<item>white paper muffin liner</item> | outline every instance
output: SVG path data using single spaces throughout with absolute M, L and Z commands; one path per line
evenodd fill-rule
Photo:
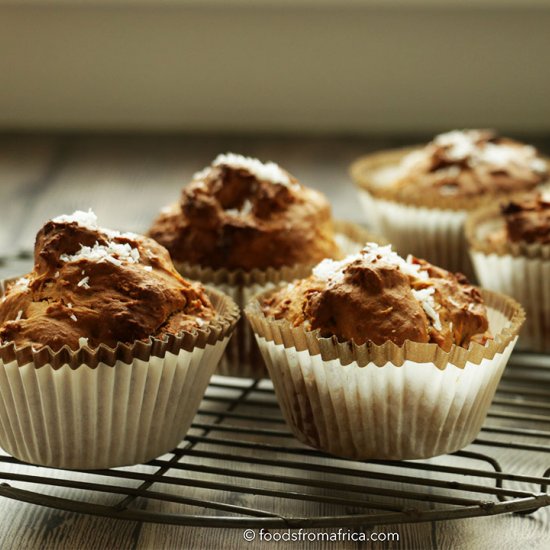
M 244 308 L 251 298 L 258 294 L 294 280 L 308 276 L 315 264 L 286 267 L 280 269 L 254 270 L 248 272 L 206 268 L 195 265 L 176 263 L 175 268 L 186 278 L 200 281 L 221 291 L 232 297 L 239 307 Z M 241 318 L 219 364 L 217 374 L 257 379 L 266 378 L 268 373 L 253 334 L 245 318 Z M 335 221 L 335 239 L 344 256 L 358 252 L 369 240 L 384 244 L 382 239 L 371 234 L 360 226 L 349 222 Z
M 187 431 L 238 318 L 238 308 L 228 297 L 209 289 L 208 293 L 221 319 L 198 331 L 185 333 L 180 336 L 127 346 L 122 344 L 113 349 L 100 346 L 97 350 L 85 348 L 72 352 L 66 347 L 57 353 L 47 349 L 37 352 L 27 349 L 17 350 L 4 347 L 0 362 L 0 445 L 6 452 L 23 461 L 44 466 L 73 469 L 100 469 L 146 462 L 175 448 Z
M 497 337 L 485 346 L 473 343 L 468 350 L 454 349 L 447 353 L 433 344 L 420 344 L 409 342 L 400 348 L 390 343 L 384 345 L 340 343 L 299 327 L 293 329 L 284 321 L 266 320 L 256 300 L 247 307 L 246 312 L 254 328 L 259 346 L 266 362 L 284 418 L 295 436 L 303 443 L 337 456 L 355 459 L 389 459 L 393 460 L 426 458 L 456 451 L 474 440 L 482 425 L 504 368 L 515 344 L 523 316 L 521 307 L 510 299 L 487 291 L 482 291 L 488 308 L 490 328 Z
M 504 242 L 499 245 L 490 243 L 485 237 L 493 230 L 502 228 L 504 223 L 497 208 L 478 210 L 469 217 L 466 226 L 466 232 L 470 245 L 470 252 L 474 267 L 481 285 L 489 289 L 509 295 L 522 304 L 526 312 L 526 321 L 520 333 L 517 349 L 546 353 L 550 353 L 550 245 Z

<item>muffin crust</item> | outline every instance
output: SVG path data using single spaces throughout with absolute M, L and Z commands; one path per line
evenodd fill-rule
M 218 156 L 210 166 L 195 175 L 192 182 L 183 189 L 180 201 L 163 210 L 149 230 L 149 236 L 167 248 L 175 262 L 195 264 L 216 269 L 243 270 L 278 268 L 300 264 L 315 263 L 326 257 L 337 257 L 339 251 L 335 242 L 329 203 L 321 193 L 303 186 L 290 174 L 273 163 L 267 163 L 233 154 Z
M 406 200 L 419 196 L 425 193 L 458 199 L 479 197 L 486 194 L 501 195 L 531 190 L 548 179 L 548 166 L 533 147 L 508 138 L 498 136 L 493 130 L 465 130 L 450 132 L 436 136 L 432 141 L 422 148 L 409 153 L 401 162 L 391 186 L 397 193 L 398 198 Z
M 506 237 L 512 242 L 538 243 L 543 245 L 550 244 L 550 194 L 537 193 L 524 196 L 520 199 L 511 201 L 502 207 L 501 211 L 505 221 L 506 227 Z
M 56 351 L 66 345 L 72 349 L 77 349 L 84 344 L 94 348 L 101 344 L 114 348 L 118 342 L 128 343 L 199 328 L 217 315 L 200 284 L 187 282 L 175 271 L 167 251 L 152 239 L 129 233 L 122 234 L 98 227 L 94 213 L 75 212 L 72 216 L 61 216 L 46 223 L 37 234 L 34 255 L 34 267 L 31 273 L 9 285 L 0 303 L 0 343 L 13 342 L 18 348 L 30 344 L 36 349 L 47 346 Z
M 334 335 L 340 340 L 352 340 L 359 345 L 369 341 L 379 345 L 389 341 L 401 346 L 407 340 L 422 343 L 435 343 L 448 352 L 453 343 L 467 348 L 472 341 L 484 344 L 489 337 L 487 314 L 479 291 L 468 283 L 464 276 L 452 274 L 425 261 L 410 257 L 406 261 L 391 251 L 391 246 L 381 247 L 370 242 L 362 251 L 339 262 L 325 260 L 316 267 L 310 277 L 291 284 L 266 298 L 262 305 L 264 314 L 275 319 L 286 319 L 294 326 L 304 325 L 311 330 L 319 329 L 322 336 L 329 337 Z

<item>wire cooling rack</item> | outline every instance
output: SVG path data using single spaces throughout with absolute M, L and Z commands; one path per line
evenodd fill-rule
M 214 377 L 188 435 L 173 452 L 142 465 L 108 470 L 82 472 L 48 469 L 25 464 L 9 456 L 0 456 L 0 496 L 65 510 L 129 520 L 212 527 L 322 527 L 363 526 L 483 516 L 511 512 L 527 514 L 550 504 L 550 357 L 515 353 L 511 360 L 478 439 L 466 449 L 450 455 L 419 461 L 376 461 L 358 462 L 334 458 L 302 445 L 291 436 L 281 417 L 270 382 Z

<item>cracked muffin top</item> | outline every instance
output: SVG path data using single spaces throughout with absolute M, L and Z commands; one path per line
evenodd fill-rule
M 338 257 L 339 251 L 335 241 L 330 206 L 324 195 L 299 183 L 297 179 L 276 164 L 229 153 L 217 157 L 210 166 L 195 174 L 192 180 L 183 190 L 179 201 L 163 209 L 149 230 L 148 235 L 167 248 L 175 263 L 188 263 L 216 269 L 243 270 L 278 268 L 300 264 L 313 264 L 327 257 Z

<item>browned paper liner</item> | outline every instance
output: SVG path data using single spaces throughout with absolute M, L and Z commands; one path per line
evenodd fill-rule
M 254 328 L 258 343 L 266 361 L 285 420 L 300 441 L 335 455 L 356 459 L 408 459 L 425 458 L 458 450 L 471 442 L 480 430 L 505 365 L 516 341 L 517 332 L 523 319 L 522 308 L 509 298 L 487 291 L 482 291 L 488 307 L 491 328 L 497 336 L 495 342 L 486 346 L 474 345 L 460 353 L 433 350 L 434 345 L 408 343 L 404 347 L 342 344 L 301 328 L 291 328 L 286 322 L 265 320 L 256 300 L 245 309 Z
M 493 231 L 504 228 L 504 222 L 498 207 L 478 210 L 470 216 L 466 225 L 466 233 L 470 244 L 472 260 L 481 284 L 485 287 L 511 296 L 523 305 L 526 311 L 526 321 L 521 331 L 517 347 L 521 349 L 540 352 L 550 352 L 550 245 L 522 243 L 514 243 L 506 241 L 495 243 L 487 240 L 487 235 Z
M 195 265 L 176 263 L 176 269 L 186 278 L 200 281 L 213 286 L 231 296 L 242 309 L 254 295 L 296 279 L 307 277 L 316 263 L 285 267 L 280 269 L 254 270 L 248 272 L 241 270 L 214 269 Z M 252 378 L 258 379 L 267 377 L 268 373 L 252 332 L 244 317 L 240 320 L 218 368 L 218 374 L 229 376 Z M 343 221 L 334 221 L 337 242 L 344 255 L 357 252 L 367 242 L 372 241 L 381 244 L 386 244 L 382 238 L 373 235 L 359 225 Z
M 199 330 L 161 341 L 152 338 L 149 343 L 139 342 L 132 346 L 120 345 L 113 349 L 101 345 L 97 350 L 85 348 L 73 353 L 67 347 L 57 354 L 50 351 L 14 350 L 13 346 L 4 346 L 0 362 L 0 446 L 15 457 L 27 462 L 53 467 L 80 469 L 95 469 L 142 463 L 167 452 L 178 445 L 188 429 L 239 316 L 238 309 L 231 299 L 209 288 L 207 292 L 221 318 Z
M 461 369 L 466 363 L 479 364 L 484 359 L 492 359 L 496 353 L 501 353 L 516 337 L 526 317 L 522 306 L 510 297 L 485 289 L 480 289 L 487 309 L 493 311 L 493 316 L 498 315 L 499 321 L 492 318 L 492 326 L 499 329 L 493 333 L 495 338 L 482 345 L 473 341 L 467 349 L 457 345 L 452 345 L 449 351 L 444 351 L 438 344 L 407 341 L 401 347 L 390 341 L 380 345 L 369 342 L 359 345 L 351 341 L 339 342 L 335 335 L 329 338 L 321 337 L 318 330 L 306 330 L 302 326 L 294 327 L 286 320 L 276 320 L 265 317 L 260 306 L 260 300 L 270 295 L 274 290 L 263 293 L 250 302 L 245 309 L 245 313 L 256 335 L 274 343 L 288 347 L 295 347 L 297 351 L 307 350 L 310 355 L 321 355 L 322 360 L 331 360 L 338 359 L 343 366 L 355 362 L 360 368 L 372 363 L 380 367 L 388 363 L 399 366 L 407 360 L 422 363 L 431 363 L 439 369 L 444 369 L 449 363 Z

